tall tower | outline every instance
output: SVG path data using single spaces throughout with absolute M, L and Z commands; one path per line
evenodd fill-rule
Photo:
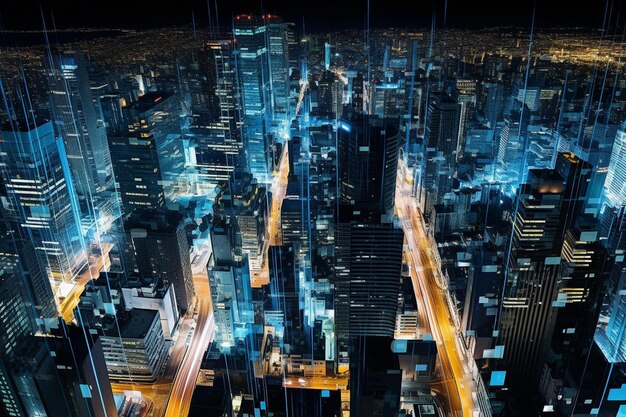
M 180 113 L 181 107 L 177 96 L 166 92 L 158 91 L 145 93 L 137 99 L 123 107 L 124 116 L 127 128 L 126 135 L 138 137 L 140 141 L 149 140 L 144 144 L 156 148 L 158 165 L 151 167 L 160 171 L 162 188 L 166 199 L 174 199 L 179 186 L 183 186 L 187 183 L 181 176 L 185 168 L 185 159 L 181 129 Z
M 222 181 L 228 181 L 233 171 L 242 164 L 243 144 L 241 138 L 241 124 L 239 115 L 238 90 L 233 57 L 233 41 L 215 39 L 208 42 L 205 50 L 201 57 L 200 67 L 203 74 L 207 79 L 207 101 L 215 104 L 208 108 L 202 105 L 192 108 L 193 120 L 189 130 L 194 142 L 195 163 L 200 180 L 213 184 Z
M 370 215 L 358 207 L 342 206 L 336 231 L 335 290 L 335 315 L 336 331 L 341 351 L 345 349 L 341 345 L 353 336 L 382 336 L 393 337 L 395 327 L 401 281 L 402 254 L 404 235 L 402 229 L 393 223 L 372 222 Z
M 397 130 L 393 125 L 387 124 L 381 119 L 356 112 L 348 112 L 340 124 L 338 132 L 338 152 L 339 188 L 342 203 L 352 205 L 357 209 L 373 211 L 379 214 L 392 214 L 395 192 L 399 145 L 399 138 Z
M 49 85 L 51 92 L 51 110 L 57 135 L 63 139 L 79 207 L 82 226 L 85 235 L 102 232 L 109 228 L 112 222 L 121 215 L 119 204 L 115 190 L 112 163 L 107 141 L 106 128 L 92 95 L 85 61 L 82 53 L 77 51 L 69 51 L 54 56 L 49 75 Z
M 79 212 L 63 140 L 55 135 L 52 122 L 39 122 L 35 125 L 30 123 L 13 121 L 10 126 L 3 127 L 0 131 L 0 140 L 1 159 L 4 167 L 1 173 L 5 191 L 2 210 L 16 241 L 24 256 L 32 255 L 37 264 L 28 268 L 39 268 L 46 273 L 30 275 L 39 278 L 33 283 L 35 300 L 42 309 L 41 314 L 45 317 L 50 317 L 56 313 L 54 306 L 59 307 L 62 300 L 74 287 L 77 276 L 87 268 L 87 257 L 80 227 Z
M 549 345 L 556 317 L 554 302 L 557 298 L 557 282 L 560 276 L 562 234 L 559 228 L 564 189 L 562 177 L 555 170 L 529 170 L 527 183 L 521 185 L 517 198 L 517 215 L 513 222 L 513 232 L 511 250 L 508 263 L 500 325 L 500 332 L 507 372 L 511 373 L 514 379 L 525 381 L 536 379 Z
M 615 207 L 626 205 L 626 121 L 617 132 L 612 150 L 605 186 L 605 194 L 607 202 L 610 206 Z
M 271 104 L 271 99 L 269 93 L 269 71 L 265 27 L 262 19 L 245 15 L 236 17 L 234 32 L 236 44 L 236 58 L 241 94 L 244 139 L 247 167 L 252 174 L 261 181 L 268 181 L 273 167 L 272 150 L 272 145 L 268 136 L 269 113 Z

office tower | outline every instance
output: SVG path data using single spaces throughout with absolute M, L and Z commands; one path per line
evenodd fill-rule
M 238 201 L 237 206 L 236 218 L 241 239 L 241 244 L 242 252 L 248 256 L 249 267 L 251 276 L 260 273 L 263 261 L 263 250 L 266 238 L 265 234 L 266 232 L 265 226 L 267 221 L 268 212 L 267 193 L 265 188 L 260 186 L 255 183 L 249 183 L 250 177 L 234 185 L 234 198 Z
M 202 95 L 206 98 L 201 102 L 196 104 L 192 103 L 192 121 L 188 131 L 193 143 L 194 162 L 200 180 L 209 184 L 214 184 L 228 180 L 236 168 L 243 166 L 243 145 L 241 137 L 241 124 L 239 115 L 240 111 L 238 101 L 239 93 L 237 83 L 236 68 L 233 62 L 233 45 L 232 40 L 223 40 L 213 39 L 208 41 L 205 49 L 200 56 L 199 68 L 202 76 L 207 79 L 202 83 L 206 85 Z M 206 106 L 202 102 L 210 102 L 211 106 Z
M 509 115 L 505 116 L 504 122 L 504 126 L 501 132 L 497 158 L 498 163 L 519 174 L 522 180 L 524 173 L 521 171 L 526 168 L 523 165 L 526 149 L 524 148 L 528 133 L 528 126 L 530 119 L 530 113 L 527 109 L 523 112 L 513 111 Z
M 495 128 L 497 122 L 501 120 L 504 103 L 504 87 L 502 83 L 488 82 L 482 82 L 482 94 L 481 107 L 485 120 L 490 128 Z
M 276 134 L 287 129 L 289 121 L 289 97 L 290 93 L 289 84 L 289 59 L 288 36 L 288 25 L 282 22 L 280 18 L 274 15 L 266 14 L 264 17 L 267 30 L 267 44 L 272 107 L 271 112 L 272 133 Z
M 303 312 L 300 306 L 300 291 L 299 278 L 297 272 L 295 252 L 292 246 L 284 245 L 282 246 L 270 246 L 268 254 L 268 262 L 270 277 L 270 288 L 271 310 L 282 315 L 284 326 L 281 342 L 287 353 L 302 353 L 304 336 L 303 331 Z
M 318 83 L 318 91 L 317 89 L 318 97 L 317 102 L 318 106 L 317 113 L 323 116 L 334 117 L 335 114 L 334 109 L 336 109 L 334 98 L 333 89 L 335 85 L 335 78 L 332 72 L 328 71 L 324 71 Z
M 308 247 L 308 232 L 309 224 L 307 220 L 310 216 L 308 216 L 308 200 L 296 197 L 294 198 L 287 198 L 283 203 L 281 207 L 281 216 L 280 218 L 282 243 L 286 245 L 291 245 L 299 251 L 301 250 L 305 252 Z
M 457 100 L 460 106 L 459 119 L 459 124 L 457 146 L 457 161 L 463 157 L 465 145 L 465 140 L 467 128 L 473 110 L 476 104 L 476 80 L 457 79 L 456 83 L 456 87 L 458 91 L 458 96 Z
M 617 132 L 611 153 L 610 161 L 604 188 L 604 202 L 599 216 L 602 224 L 600 235 L 605 242 L 612 265 L 605 304 L 596 334 L 596 342 L 606 361 L 611 364 L 626 361 L 626 305 L 623 294 L 626 287 L 626 266 L 624 262 L 624 251 L 626 251 L 626 213 L 626 193 L 624 172 L 626 168 L 626 125 L 622 125 Z
M 390 214 L 394 203 L 399 145 L 399 139 L 397 128 L 376 117 L 364 115 L 356 112 L 348 112 L 340 124 L 338 132 L 338 166 L 339 190 L 342 203 L 353 205 L 357 209 L 373 211 L 382 214 Z
M 14 359 L 19 355 L 23 354 L 23 349 L 34 329 L 35 310 L 29 307 L 27 288 L 27 276 L 22 272 L 19 258 L 12 249 L 12 242 L 11 237 L 5 234 L 0 251 L 0 345 L 4 347 L 0 353 L 0 415 L 15 416 L 21 417 L 26 416 L 17 387 L 14 383 L 9 369 L 14 366 Z
M 50 407 L 47 411 L 48 415 L 67 415 L 68 409 L 65 402 L 70 403 L 73 410 L 69 415 L 101 417 L 117 416 L 117 410 L 106 369 L 102 339 L 98 337 L 86 337 L 86 330 L 74 325 L 68 325 L 65 329 L 56 331 L 45 352 L 49 357 L 53 358 L 55 366 L 44 374 L 38 369 L 33 379 L 37 380 L 38 389 L 42 394 L 43 403 Z M 62 386 L 57 391 L 52 382 L 56 376 Z M 64 396 L 66 401 L 60 401 Z
M 499 307 L 503 270 L 502 260 L 499 258 L 495 246 L 487 244 L 472 253 L 472 265 L 468 279 L 466 295 L 461 321 L 461 328 L 476 359 L 480 358 L 484 350 L 491 347 L 495 322 L 495 313 Z
M 269 182 L 273 166 L 273 144 L 269 134 L 271 112 L 272 110 L 271 80 L 268 48 L 268 29 L 264 18 L 245 15 L 235 17 L 234 28 L 234 36 L 236 44 L 235 52 L 241 95 L 244 146 L 246 155 L 247 167 L 252 175 L 261 182 Z
M 163 334 L 158 312 L 154 310 L 138 309 L 133 309 L 120 327 L 120 335 L 106 335 L 100 337 L 109 378 L 116 381 L 153 382 L 157 380 L 167 359 L 168 351 L 168 345 Z
M 365 81 L 362 73 L 358 72 L 355 77 L 351 78 L 351 88 L 350 103 L 352 104 L 352 108 L 357 112 L 365 112 L 366 100 L 364 94 L 365 89 L 364 86 Z
M 617 132 L 613 146 L 605 185 L 605 194 L 608 205 L 615 207 L 626 205 L 626 121 Z
M 327 72 L 330 68 L 331 62 L 331 50 L 332 46 L 329 42 L 325 42 L 324 47 L 324 68 Z
M 561 223 L 559 227 L 563 236 L 574 225 L 576 220 L 589 213 L 588 207 L 590 204 L 597 204 L 593 200 L 593 195 L 592 180 L 594 173 L 594 168 L 592 165 L 571 153 L 558 153 L 556 159 L 554 168 L 564 180 L 564 190 Z
M 210 231 L 210 235 L 213 252 L 208 264 L 208 272 L 215 323 L 219 330 L 216 334 L 216 342 L 222 352 L 226 352 L 248 334 L 247 324 L 254 322 L 251 304 L 251 296 L 250 279 L 246 257 L 241 255 L 241 247 L 237 247 L 236 224 L 233 217 L 225 215 L 222 208 L 216 208 Z
M 399 118 L 404 107 L 401 100 L 403 95 L 401 86 L 397 83 L 385 82 L 376 82 L 371 84 L 371 96 L 370 107 L 368 113 L 372 114 L 384 119 L 394 119 Z
M 370 215 L 363 210 L 355 207 L 347 206 L 342 208 L 336 230 L 335 267 L 335 318 L 337 337 L 342 340 L 355 336 L 382 336 L 393 337 L 395 327 L 401 281 L 402 253 L 404 234 L 402 229 L 392 223 L 384 223 L 372 221 Z
M 7 358 L 12 358 L 19 353 L 20 348 L 26 339 L 34 330 L 35 311 L 30 304 L 28 294 L 27 277 L 22 270 L 19 256 L 11 248 L 10 237 L 6 235 L 2 237 L 8 241 L 3 242 L 0 252 L 0 344 L 3 348 L 0 356 Z
M 456 100 L 444 93 L 433 93 L 430 98 L 426 112 L 424 136 L 425 156 L 425 171 L 422 178 L 423 186 L 426 191 L 425 210 L 425 215 L 431 224 L 434 212 L 434 206 L 443 202 L 444 195 L 451 191 L 455 165 L 457 156 L 460 107 Z
M 0 412 L 8 411 L 8 416 L 30 417 L 34 416 L 117 417 L 117 410 L 104 364 L 101 342 L 97 336 L 86 337 L 85 330 L 75 325 L 68 326 L 59 322 L 56 329 L 42 337 L 30 336 L 20 348 L 19 354 L 8 360 L 0 356 L 0 384 L 3 388 L 0 394 Z M 7 404 L 10 408 L 2 409 Z
M 190 262 L 190 252 L 185 229 L 180 213 L 160 208 L 145 208 L 136 210 L 126 219 L 124 227 L 127 236 L 126 261 L 126 273 L 136 272 L 142 278 L 151 279 L 156 283 L 169 284 L 173 286 L 177 304 L 179 309 L 186 311 L 190 306 L 195 293 Z
M 80 220 L 72 179 L 70 174 L 63 140 L 55 136 L 52 122 L 40 122 L 36 125 L 23 122 L 12 121 L 10 127 L 4 127 L 0 133 L 3 139 L 0 143 L 1 157 L 3 165 L 2 176 L 5 192 L 3 200 L 3 213 L 22 255 L 31 262 L 26 264 L 30 272 L 36 303 L 41 309 L 40 314 L 46 317 L 52 317 L 60 306 L 64 298 L 73 288 L 77 278 L 87 267 L 87 258 L 80 228 Z
M 599 240 L 597 220 L 590 216 L 580 216 L 565 235 L 562 251 L 562 267 L 557 298 L 554 303 L 556 312 L 555 326 L 548 355 L 542 371 L 539 388 L 547 402 L 568 408 L 573 401 L 572 393 L 579 389 L 585 369 L 585 364 L 592 346 L 602 302 L 607 273 L 611 268 L 607 262 L 607 252 Z
M 459 118 L 460 107 L 456 100 L 444 93 L 434 93 L 428 106 L 426 118 L 425 131 L 425 140 L 429 148 L 435 148 L 442 153 L 446 161 L 453 160 L 456 154 L 458 146 L 458 140 Z
M 181 129 L 181 122 L 180 118 L 181 106 L 177 95 L 161 91 L 144 93 L 136 100 L 129 103 L 122 109 L 127 127 L 126 133 L 130 136 L 138 137 L 147 142 L 154 142 L 158 158 L 158 166 L 154 165 L 151 169 L 160 171 L 161 183 L 166 200 L 175 200 L 178 191 L 185 190 L 188 180 L 180 177 L 185 167 L 185 159 Z M 144 164 L 149 160 L 142 160 Z
M 165 205 L 165 196 L 157 147 L 154 137 L 150 135 L 146 136 L 137 132 L 120 135 L 115 134 L 109 135 L 110 148 L 116 180 L 125 215 L 127 215 L 137 208 L 152 207 L 161 207 Z
M 529 170 L 527 183 L 521 185 L 517 197 L 516 208 L 510 247 L 500 321 L 500 333 L 507 373 L 517 382 L 528 381 L 536 382 L 540 368 L 546 355 L 556 318 L 557 283 L 560 277 L 561 251 L 561 232 L 559 228 L 564 189 L 562 177 L 555 170 Z
M 49 80 L 51 93 L 51 110 L 56 132 L 64 141 L 66 153 L 80 212 L 82 227 L 85 234 L 92 236 L 106 231 L 114 220 L 121 215 L 119 205 L 115 190 L 112 163 L 107 141 L 107 136 L 97 100 L 92 96 L 86 62 L 81 52 L 71 51 L 55 54 L 50 66 Z

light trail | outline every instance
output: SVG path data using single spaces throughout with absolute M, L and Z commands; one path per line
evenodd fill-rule
M 422 226 L 420 215 L 411 194 L 411 188 L 404 178 L 404 166 L 400 160 L 397 180 L 395 202 L 397 213 L 402 225 L 408 245 L 407 260 L 409 264 L 416 297 L 421 298 L 425 307 L 433 338 L 437 344 L 440 363 L 443 376 L 440 383 L 444 389 L 437 392 L 446 399 L 442 403 L 448 406 L 450 415 L 455 416 L 473 417 L 480 415 L 474 399 L 476 388 L 472 378 L 458 337 L 459 333 L 454 324 L 445 291 L 441 288 L 437 281 L 438 268 L 433 259 L 432 250 Z
M 268 221 L 266 227 L 266 234 L 262 254 L 263 259 L 260 271 L 251 271 L 251 286 L 254 288 L 259 288 L 263 285 L 269 283 L 269 275 L 267 254 L 270 246 L 276 246 L 282 244 L 282 233 L 280 220 L 282 204 L 286 194 L 288 182 L 289 168 L 289 159 L 287 142 L 285 142 L 281 154 L 278 168 L 274 173 L 273 180 L 270 189 L 272 196 L 272 200 L 270 205 Z M 300 82 L 301 88 L 295 110 L 294 119 L 298 116 L 308 85 L 308 81 L 302 79 Z

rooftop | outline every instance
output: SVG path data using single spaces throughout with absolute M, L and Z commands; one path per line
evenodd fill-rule
M 137 309 L 131 310 L 130 317 L 123 326 L 121 332 L 121 337 L 128 339 L 143 339 L 145 337 L 152 326 L 158 313 L 158 310 Z

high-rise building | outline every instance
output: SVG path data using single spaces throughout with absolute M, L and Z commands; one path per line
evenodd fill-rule
M 131 311 L 129 315 L 121 326 L 119 335 L 101 336 L 102 347 L 107 370 L 110 378 L 117 381 L 154 382 L 160 375 L 168 355 L 168 345 L 164 337 L 158 311 L 137 308 Z
M 274 15 L 266 14 L 264 17 L 267 30 L 267 44 L 269 63 L 269 69 L 271 93 L 271 102 L 272 106 L 270 115 L 273 134 L 281 134 L 281 128 L 285 129 L 288 127 L 290 110 L 289 101 L 290 92 L 289 83 L 289 60 L 288 33 L 288 25 L 282 22 L 280 18 Z
M 353 205 L 357 209 L 373 211 L 382 214 L 390 214 L 394 203 L 399 145 L 399 139 L 397 128 L 376 117 L 364 115 L 357 112 L 349 112 L 341 121 L 338 132 L 338 163 L 340 196 L 343 203 Z
M 120 216 L 120 208 L 115 190 L 112 163 L 107 141 L 106 130 L 97 103 L 92 94 L 85 60 L 82 53 L 77 51 L 71 51 L 54 55 L 51 64 L 49 79 L 51 93 L 51 111 L 57 135 L 63 139 L 80 212 L 82 227 L 86 235 L 100 234 L 108 229 L 113 221 Z
M 267 193 L 265 188 L 253 183 L 247 185 L 241 184 L 236 186 L 235 197 L 241 204 L 237 211 L 236 218 L 241 239 L 241 244 L 242 252 L 248 256 L 250 274 L 253 275 L 260 273 L 263 260 L 263 250 L 266 238 L 266 226 L 268 212 L 267 201 Z
M 109 135 L 110 148 L 121 201 L 126 215 L 130 214 L 135 208 L 152 207 L 162 207 L 165 203 L 165 194 L 163 188 L 161 169 L 159 164 L 157 147 L 153 136 L 149 135 L 145 137 L 139 133 L 130 133 L 122 136 Z
M 617 132 L 611 155 L 605 186 L 605 194 L 608 204 L 614 207 L 626 205 L 626 121 Z
M 520 174 L 524 168 L 522 165 L 525 151 L 524 147 L 528 133 L 527 131 L 530 118 L 529 110 L 521 112 L 514 111 L 505 117 L 504 123 L 504 127 L 501 132 L 497 158 L 498 163 Z
M 304 336 L 303 331 L 303 312 L 300 306 L 300 291 L 299 278 L 297 272 L 295 251 L 292 246 L 284 245 L 282 246 L 270 246 L 268 254 L 268 263 L 270 278 L 270 287 L 271 309 L 274 312 L 279 312 L 283 317 L 284 328 L 281 343 L 285 348 L 288 353 L 302 353 L 302 349 Z
M 243 130 L 247 167 L 254 177 L 263 182 L 269 181 L 273 167 L 273 145 L 269 130 L 271 121 L 272 103 L 272 82 L 270 70 L 269 38 L 269 32 L 266 19 L 258 16 L 240 15 L 235 18 L 234 29 L 234 36 L 236 44 L 235 52 L 241 95 Z
M 370 216 L 362 209 L 349 206 L 344 206 L 337 225 L 335 257 L 335 317 L 337 338 L 344 341 L 353 336 L 382 336 L 393 337 L 395 328 L 401 284 L 402 254 L 404 234 L 401 228 L 393 223 L 385 223 L 372 221 Z
M 457 151 L 460 107 L 456 100 L 444 93 L 433 94 L 428 106 L 425 127 L 425 140 L 428 147 L 435 148 L 442 153 L 445 159 L 453 158 Z
M 185 159 L 181 129 L 181 122 L 180 118 L 181 106 L 177 95 L 159 91 L 144 93 L 138 99 L 127 104 L 123 109 L 127 129 L 125 134 L 139 138 L 144 146 L 152 146 L 156 149 L 158 165 L 154 165 L 152 169 L 160 172 L 162 188 L 166 199 L 174 199 L 177 192 L 181 187 L 185 187 L 188 181 L 180 177 L 185 168 Z M 132 161 L 143 163 L 154 162 L 153 158 L 147 158 L 140 161 Z M 116 171 L 116 175 L 120 173 Z
M 165 209 L 153 208 L 136 209 L 127 219 L 124 226 L 127 236 L 127 245 L 125 249 L 127 273 L 134 272 L 143 278 L 153 280 L 157 283 L 169 284 L 173 286 L 176 300 L 179 309 L 186 311 L 189 307 L 195 293 L 190 261 L 190 252 L 185 229 L 182 223 L 182 215 L 176 212 Z
M 34 297 L 44 317 L 52 317 L 56 312 L 54 306 L 58 306 L 74 287 L 77 276 L 87 268 L 87 258 L 80 226 L 80 216 L 63 141 L 54 134 L 52 122 L 41 122 L 35 125 L 14 121 L 10 125 L 1 129 L 0 136 L 4 139 L 0 142 L 1 156 L 3 166 L 2 177 L 5 193 L 3 200 L 3 214 L 23 256 L 35 261 L 37 265 L 27 264 L 33 279 Z
M 517 208 L 513 222 L 512 240 L 509 253 L 500 321 L 500 337 L 502 342 L 499 346 L 503 349 L 507 372 L 515 381 L 536 381 L 541 365 L 546 355 L 556 318 L 557 283 L 560 277 L 561 257 L 561 233 L 559 229 L 564 189 L 562 177 L 555 170 L 529 170 L 527 183 L 521 185 L 517 198 Z
M 206 78 L 203 83 L 207 85 L 203 94 L 207 98 L 196 105 L 192 101 L 192 120 L 189 130 L 189 135 L 192 140 L 194 162 L 200 182 L 205 182 L 213 185 L 221 181 L 227 181 L 237 167 L 243 166 L 243 145 L 241 135 L 240 109 L 238 102 L 239 92 L 237 82 L 236 68 L 233 61 L 234 57 L 233 53 L 234 49 L 232 40 L 225 40 L 215 39 L 208 42 L 205 49 L 200 56 L 200 72 Z M 212 103 L 208 107 L 205 102 Z

